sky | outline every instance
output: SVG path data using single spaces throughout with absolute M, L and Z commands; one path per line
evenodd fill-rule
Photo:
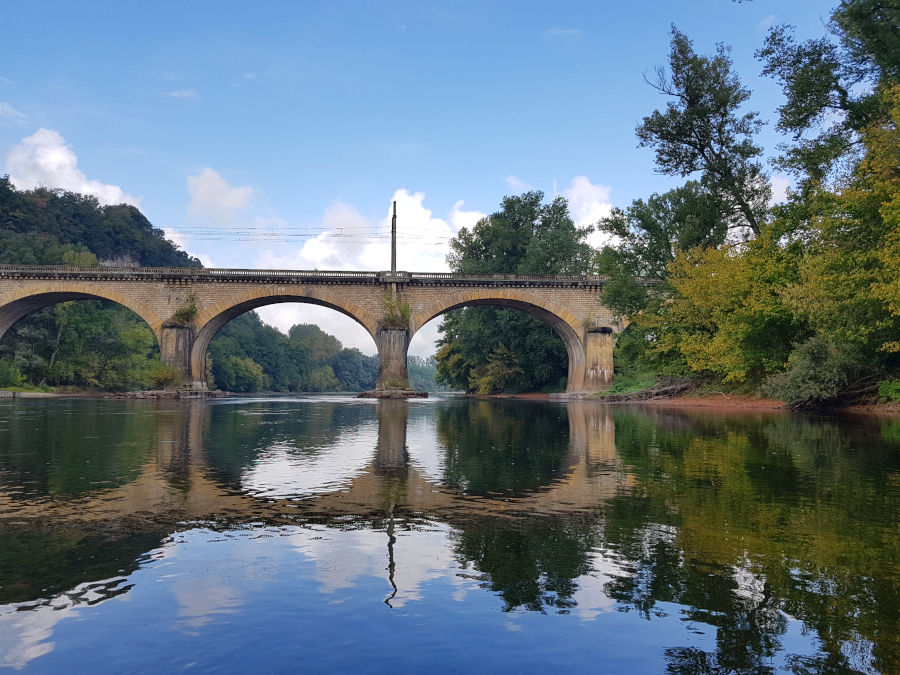
M 173 241 L 211 267 L 384 270 L 390 267 L 390 202 L 398 203 L 398 269 L 412 271 L 447 271 L 448 240 L 462 228 L 499 209 L 502 197 L 532 189 L 566 197 L 576 223 L 590 226 L 614 207 L 671 188 L 683 180 L 655 174 L 652 151 L 637 145 L 634 126 L 667 101 L 643 80 L 667 62 L 672 24 L 689 35 L 698 54 L 712 54 L 718 42 L 731 46 L 735 68 L 753 94 L 747 107 L 771 122 L 758 138 L 771 158 L 782 139 L 774 128 L 775 110 L 782 100 L 778 85 L 760 76 L 761 66 L 753 55 L 771 25 L 793 24 L 800 38 L 821 36 L 836 0 L 660 1 L 499 1 L 153 2 L 6 2 L 0 32 L 0 164 L 18 188 L 53 187 L 93 194 L 103 203 L 132 202 Z M 258 309 L 264 321 L 284 331 L 295 323 L 315 323 L 350 347 L 374 354 L 376 345 L 357 323 L 328 308 L 292 303 Z M 439 321 L 435 320 L 414 337 L 409 353 L 431 355 Z M 774 192 L 782 194 L 789 179 L 772 171 Z

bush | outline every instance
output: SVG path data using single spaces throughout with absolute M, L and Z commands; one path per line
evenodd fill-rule
M 880 399 L 886 402 L 900 402 L 900 380 L 885 380 L 880 382 L 879 381 L 878 390 Z
M 147 373 L 147 377 L 151 385 L 156 389 L 162 389 L 171 388 L 180 383 L 181 375 L 179 371 L 173 366 L 165 364 L 160 362 L 153 365 Z
M 26 378 L 14 364 L 6 362 L 0 361 L 0 387 L 21 387 L 25 382 Z
M 845 346 L 836 344 L 824 336 L 814 336 L 794 349 L 789 358 L 788 367 L 784 372 L 769 377 L 763 387 L 764 394 L 795 406 L 806 406 L 836 400 L 858 372 L 860 363 Z

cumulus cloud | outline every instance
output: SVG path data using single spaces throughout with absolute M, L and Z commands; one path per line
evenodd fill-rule
M 6 102 L 0 102 L 0 120 L 4 120 L 8 122 L 13 122 L 20 123 L 25 121 L 28 116 L 15 108 L 10 104 Z
M 574 177 L 568 187 L 564 189 L 563 194 L 568 202 L 571 215 L 576 224 L 581 227 L 593 225 L 602 218 L 609 215 L 612 207 L 610 199 L 611 187 L 600 184 L 594 184 L 585 176 L 579 175 Z M 595 231 L 588 236 L 588 243 L 595 248 L 599 248 L 609 242 L 609 235 Z
M 462 200 L 456 202 L 446 218 L 435 217 L 431 209 L 425 206 L 425 193 L 399 189 L 394 192 L 383 217 L 376 221 L 369 221 L 352 205 L 338 201 L 328 207 L 319 225 L 323 231 L 294 250 L 264 250 L 257 258 L 254 267 L 277 269 L 384 270 L 390 268 L 390 246 L 389 239 L 393 201 L 397 201 L 398 223 L 398 269 L 409 271 L 449 271 L 446 260 L 449 240 L 463 227 L 470 227 L 487 214 L 474 210 L 466 210 Z M 289 304 L 268 306 L 257 310 L 264 321 L 286 332 L 295 323 L 314 323 L 335 335 L 348 347 L 355 347 L 366 353 L 374 353 L 373 341 L 358 324 L 334 311 L 313 306 Z M 433 353 L 437 324 L 425 328 L 422 335 L 417 335 L 410 353 L 424 355 Z
M 787 192 L 791 185 L 791 181 L 790 177 L 782 175 L 775 175 L 770 178 L 770 183 L 772 191 L 772 195 L 770 200 L 770 204 L 776 204 L 785 202 L 787 199 Z
M 188 213 L 191 217 L 217 225 L 227 225 L 232 223 L 236 214 L 248 208 L 254 191 L 250 186 L 235 187 L 231 185 L 217 172 L 207 166 L 197 175 L 187 177 L 187 186 L 191 197 L 191 201 L 188 207 Z
M 509 188 L 516 194 L 526 192 L 532 189 L 533 187 L 515 175 L 509 175 L 505 180 Z
M 200 94 L 196 91 L 192 89 L 187 88 L 185 89 L 172 90 L 164 93 L 164 96 L 175 99 L 184 100 L 200 100 L 201 98 Z
M 125 192 L 118 186 L 88 179 L 77 167 L 77 156 L 61 135 L 53 129 L 40 128 L 36 133 L 23 139 L 20 144 L 10 150 L 6 159 L 6 170 L 13 184 L 20 190 L 31 189 L 42 186 L 52 188 L 59 188 L 69 191 L 95 196 L 102 205 L 125 203 L 139 206 L 139 200 Z

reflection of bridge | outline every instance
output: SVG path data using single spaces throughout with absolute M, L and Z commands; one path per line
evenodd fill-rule
M 613 333 L 621 328 L 609 309 L 600 304 L 599 293 L 604 279 L 594 276 L 552 276 L 417 274 L 405 272 L 317 272 L 253 270 L 150 268 L 101 268 L 0 266 L 0 337 L 20 319 L 37 310 L 59 302 L 82 299 L 106 299 L 128 307 L 145 320 L 157 336 L 163 360 L 179 369 L 186 381 L 205 389 L 206 349 L 218 330 L 238 315 L 264 305 L 286 302 L 304 302 L 329 307 L 349 316 L 363 326 L 376 342 L 380 361 L 378 389 L 408 388 L 406 357 L 410 339 L 428 321 L 454 308 L 488 305 L 519 309 L 551 325 L 564 341 L 568 355 L 568 392 L 590 392 L 608 388 L 612 382 Z M 396 301 L 390 293 L 396 287 Z
M 202 444 L 208 407 L 203 401 L 174 406 L 175 415 L 160 416 L 157 452 L 133 481 L 119 487 L 97 491 L 78 501 L 36 499 L 32 501 L 0 492 L 0 524 L 98 524 L 133 522 L 154 529 L 185 521 L 223 520 L 246 522 L 256 520 L 294 522 L 299 518 L 348 516 L 379 519 L 389 513 L 422 515 L 450 523 L 468 516 L 508 517 L 522 513 L 548 515 L 596 508 L 632 482 L 616 455 L 613 418 L 606 409 L 591 402 L 568 401 L 569 445 L 564 471 L 551 482 L 527 493 L 511 496 L 481 497 L 465 495 L 435 483 L 411 461 L 407 443 L 408 402 L 386 400 L 378 401 L 378 432 L 372 460 L 361 473 L 334 492 L 295 496 L 302 499 L 257 498 L 215 479 Z

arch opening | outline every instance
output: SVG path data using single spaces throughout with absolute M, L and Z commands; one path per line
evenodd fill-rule
M 471 307 L 496 307 L 516 310 L 533 317 L 552 328 L 565 347 L 568 359 L 566 391 L 577 391 L 583 388 L 586 360 L 583 342 L 571 324 L 558 314 L 542 306 L 526 300 L 511 298 L 484 297 L 450 301 L 442 305 L 428 307 L 414 317 L 411 327 L 411 336 L 427 323 L 453 310 Z
M 373 334 L 362 312 L 355 313 L 353 307 L 342 307 L 323 299 L 292 295 L 273 295 L 248 299 L 219 310 L 200 324 L 193 341 L 190 358 L 193 386 L 200 389 L 212 384 L 219 388 L 241 392 L 264 390 L 313 392 L 318 391 L 357 391 L 376 378 L 378 362 Z M 264 311 L 274 305 L 305 305 L 303 313 Z M 264 350 L 254 351 L 260 343 L 265 343 Z
M 0 386 L 14 386 L 18 384 L 75 386 L 111 390 L 135 390 L 165 386 L 177 375 L 162 366 L 158 330 L 159 322 L 155 314 L 135 303 L 120 302 L 118 298 L 85 292 L 42 292 L 16 299 L 0 306 Z

